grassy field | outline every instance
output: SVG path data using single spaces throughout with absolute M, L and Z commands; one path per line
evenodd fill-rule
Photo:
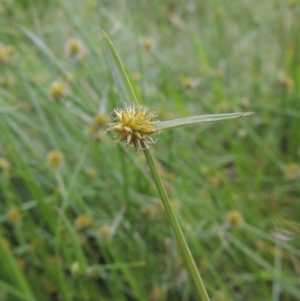
M 300 130 L 300 2 L 296 0 L 236 1 L 136 1 L 56 0 L 52 1 L 0 0 L 0 300 L 49 301 L 57 300 L 184 301 L 199 300 L 195 287 L 187 271 L 143 155 L 131 149 L 129 153 L 123 145 L 113 146 L 113 135 L 104 133 L 107 123 L 112 120 L 111 112 L 121 103 L 106 60 L 100 38 L 100 26 L 110 36 L 125 66 L 139 101 L 158 114 L 159 120 L 206 114 L 254 111 L 254 115 L 241 119 L 173 130 L 159 135 L 152 152 L 157 162 L 167 191 L 211 300 L 216 301 L 289 301 L 300 300 L 300 222 Z

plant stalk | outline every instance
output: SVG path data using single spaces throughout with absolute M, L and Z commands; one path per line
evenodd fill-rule
M 148 149 L 145 149 L 144 152 L 153 177 L 165 209 L 167 213 L 169 221 L 170 221 L 178 242 L 181 249 L 188 269 L 193 279 L 196 286 L 198 292 L 200 296 L 203 301 L 210 301 L 210 300 L 203 282 L 197 268 L 189 248 L 186 242 L 180 226 L 174 212 L 158 171 L 151 153 Z

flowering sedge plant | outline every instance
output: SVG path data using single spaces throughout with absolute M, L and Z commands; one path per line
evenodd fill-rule
M 252 114 L 251 112 L 241 113 L 220 114 L 196 116 L 165 121 L 153 121 L 152 119 L 156 117 L 156 113 L 149 111 L 146 107 L 139 105 L 127 75 L 116 51 L 112 43 L 104 31 L 101 30 L 101 37 L 105 53 L 109 66 L 120 96 L 121 101 L 125 107 L 118 108 L 113 111 L 115 115 L 115 122 L 108 124 L 107 132 L 111 131 L 116 133 L 114 144 L 124 141 L 128 149 L 133 144 L 139 152 L 143 151 L 145 155 L 154 180 L 167 214 L 169 220 L 175 233 L 177 240 L 182 252 L 187 267 L 193 279 L 198 292 L 202 300 L 206 301 L 210 300 L 203 282 L 185 239 L 180 226 L 174 212 L 151 153 L 150 149 L 155 142 L 151 135 L 159 133 L 165 130 L 180 127 L 197 125 L 204 122 L 210 122 L 242 117 Z

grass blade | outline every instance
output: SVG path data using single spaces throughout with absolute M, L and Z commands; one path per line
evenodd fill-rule
M 118 90 L 122 103 L 133 104 L 131 103 L 138 104 L 138 102 L 128 77 L 121 61 L 111 41 L 104 31 L 101 29 L 101 38 L 103 45 L 105 53 L 113 78 Z
M 158 127 L 162 130 L 181 127 L 193 126 L 197 125 L 201 123 L 214 122 L 219 121 L 236 118 L 244 117 L 253 114 L 253 112 L 243 112 L 241 113 L 234 113 L 222 114 L 202 115 L 189 117 L 159 122 L 158 123 Z
M 24 297 L 23 300 L 36 300 L 33 294 L 30 286 L 25 276 L 19 268 L 11 251 L 6 243 L 4 238 L 0 236 L 0 253 L 2 264 L 1 270 L 7 275 L 7 277 L 10 281 L 12 286 L 5 285 L 5 283 L 1 281 L 1 286 L 6 288 L 10 293 L 16 295 L 19 293 Z M 14 290 L 11 289 L 14 288 Z

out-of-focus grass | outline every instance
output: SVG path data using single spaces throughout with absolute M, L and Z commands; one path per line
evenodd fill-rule
M 0 300 L 196 300 L 194 286 L 188 280 L 173 236 L 151 181 L 141 175 L 148 175 L 144 159 L 133 152 L 124 156 L 125 149 L 112 146 L 112 137 L 103 134 L 105 121 L 119 102 L 103 53 L 99 36 L 99 26 L 108 32 L 121 55 L 139 98 L 151 109 L 157 110 L 160 120 L 203 114 L 251 110 L 257 113 L 246 120 L 203 126 L 190 130 L 182 129 L 159 136 L 154 149 L 169 192 L 212 300 L 298 300 L 299 275 L 299 119 L 300 115 L 299 22 L 299 1 L 184 2 L 134 1 L 7 1 L 0 2 L 0 178 L 0 207 L 1 239 Z M 66 55 L 66 44 L 74 38 L 81 43 L 84 51 L 77 58 Z M 46 156 L 54 150 L 64 155 L 64 164 L 60 169 L 49 166 Z M 244 221 L 240 227 L 230 227 L 229 211 L 239 211 Z

